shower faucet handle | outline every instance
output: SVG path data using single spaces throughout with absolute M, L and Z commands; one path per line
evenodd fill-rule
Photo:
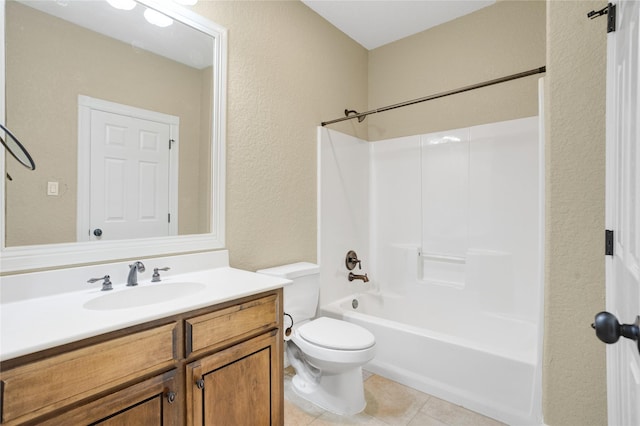
M 363 269 L 361 267 L 361 261 L 359 260 L 357 255 L 355 251 L 351 250 L 346 254 L 345 264 L 348 270 L 353 270 L 357 264 L 359 270 Z

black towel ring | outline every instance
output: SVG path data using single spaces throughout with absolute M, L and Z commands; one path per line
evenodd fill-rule
M 19 162 L 26 167 L 31 170 L 35 170 L 35 164 L 32 158 L 24 146 L 20 142 L 4 125 L 0 124 L 0 128 L 5 132 L 8 137 L 6 141 L 0 134 L 0 141 L 5 147 L 8 152 Z

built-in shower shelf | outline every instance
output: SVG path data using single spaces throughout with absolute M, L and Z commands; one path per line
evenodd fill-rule
M 418 280 L 423 283 L 443 285 L 456 288 L 464 288 L 467 259 L 466 257 L 440 253 L 433 253 L 418 251 Z

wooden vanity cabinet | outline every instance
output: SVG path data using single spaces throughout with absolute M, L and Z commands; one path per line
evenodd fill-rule
M 282 316 L 281 305 L 281 295 L 272 294 L 212 312 L 187 319 L 185 329 L 186 351 L 189 362 L 186 366 L 186 403 L 187 425 L 230 425 L 239 426 L 280 425 L 284 423 L 283 404 L 283 340 L 280 328 Z
M 5 361 L 0 366 L 0 416 L 2 425 L 42 424 L 47 425 L 219 425 L 280 425 L 284 424 L 283 403 L 282 289 L 278 289 L 257 295 L 162 319 L 91 339 L 80 347 L 71 345 L 69 350 L 56 348 L 35 357 L 27 355 L 21 359 Z

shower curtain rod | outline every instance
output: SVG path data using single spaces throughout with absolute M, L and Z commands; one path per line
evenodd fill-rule
M 542 66 L 531 70 L 495 79 L 472 85 L 419 98 L 379 108 L 361 113 L 353 110 L 345 110 L 345 117 L 340 118 L 324 122 L 320 123 L 323 126 L 356 118 L 361 122 L 369 115 L 411 105 L 440 98 L 497 84 L 537 74 L 546 72 L 546 66 Z

